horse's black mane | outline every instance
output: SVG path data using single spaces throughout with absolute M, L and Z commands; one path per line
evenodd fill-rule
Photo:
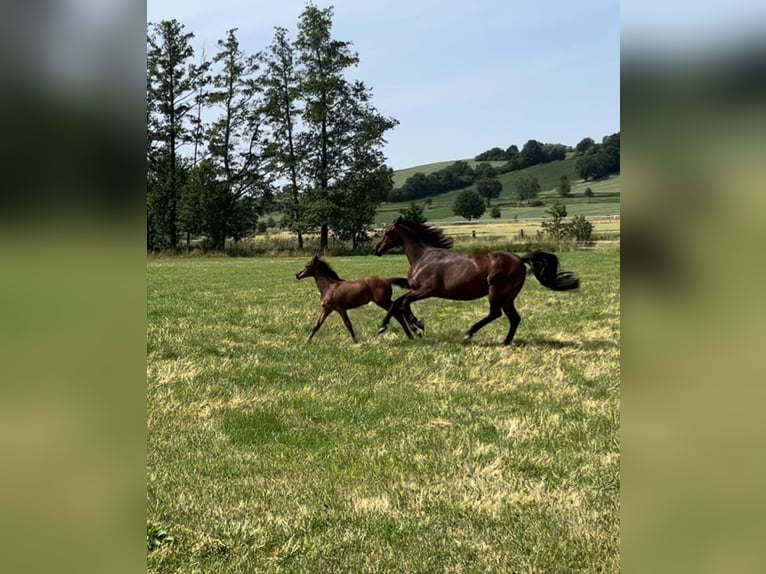
M 343 281 L 327 262 L 318 257 L 314 260 L 320 269 L 322 274 L 334 280 Z
M 401 218 L 396 221 L 408 229 L 422 242 L 431 246 L 440 248 L 449 249 L 453 246 L 453 241 L 445 236 L 442 230 L 437 228 Z

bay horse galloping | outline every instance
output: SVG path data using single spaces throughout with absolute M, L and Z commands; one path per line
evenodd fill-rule
M 322 311 L 310 335 L 310 341 L 327 317 L 335 310 L 340 315 L 354 342 L 357 341 L 351 322 L 346 311 L 372 302 L 389 312 L 388 319 L 393 315 L 401 325 L 409 338 L 413 338 L 411 329 L 420 334 L 425 326 L 408 309 L 405 318 L 400 310 L 390 312 L 392 305 L 392 285 L 409 288 L 408 280 L 404 278 L 386 278 L 378 276 L 368 276 L 358 280 L 346 281 L 340 278 L 330 265 L 316 255 L 295 275 L 298 280 L 308 277 L 313 277 L 320 292 Z
M 500 251 L 479 252 L 461 254 L 451 251 L 452 242 L 439 229 L 405 220 L 400 217 L 384 229 L 384 235 L 373 250 L 378 257 L 393 247 L 402 246 L 410 265 L 408 275 L 409 291 L 394 301 L 379 330 L 379 334 L 386 330 L 391 316 L 400 311 L 409 312 L 409 305 L 416 301 L 432 297 L 454 300 L 474 300 L 488 295 L 490 308 L 488 315 L 472 325 L 465 335 L 465 339 L 470 339 L 480 329 L 505 313 L 510 323 L 509 331 L 504 341 L 505 346 L 510 344 L 521 321 L 520 317 L 514 305 L 514 300 L 524 285 L 526 274 L 525 264 L 529 264 L 535 276 L 543 286 L 556 291 L 566 291 L 579 288 L 579 280 L 571 273 L 558 272 L 559 260 L 554 254 L 538 251 L 522 256 Z

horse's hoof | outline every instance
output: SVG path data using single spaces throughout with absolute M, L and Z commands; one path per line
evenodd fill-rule
M 387 327 L 382 327 L 378 329 L 377 334 L 378 335 L 380 335 L 387 331 Z
M 471 340 L 473 336 L 471 333 L 467 333 L 463 338 L 463 340 L 464 342 L 469 341 Z

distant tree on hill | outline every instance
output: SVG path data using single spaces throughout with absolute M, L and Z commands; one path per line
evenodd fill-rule
M 498 177 L 498 170 L 490 164 L 485 162 L 475 165 L 473 169 L 475 176 L 476 181 L 483 179 Z
M 583 192 L 584 198 L 585 196 L 590 204 L 590 198 L 594 197 L 594 193 L 591 187 L 587 187 Z
M 479 194 L 486 200 L 487 206 L 491 205 L 491 200 L 500 196 L 503 186 L 501 182 L 495 177 L 479 179 L 476 183 L 476 188 Z
M 561 197 L 569 197 L 571 194 L 571 185 L 567 176 L 565 175 L 560 177 L 560 182 L 558 188 L 557 186 L 557 191 Z
M 541 190 L 541 188 L 537 178 L 527 173 L 523 173 L 516 181 L 516 196 L 519 202 L 526 201 L 536 198 Z
M 389 196 L 390 201 L 396 202 L 420 199 L 429 195 L 437 195 L 449 191 L 466 187 L 474 183 L 475 179 L 475 172 L 466 161 L 458 161 L 440 170 L 434 171 L 427 175 L 422 172 L 417 172 L 407 179 L 401 187 L 392 191 Z
M 490 212 L 491 217 L 496 219 L 501 217 L 501 211 L 499 207 L 495 206 L 493 206 Z
M 486 208 L 485 202 L 478 192 L 472 189 L 467 189 L 460 193 L 453 204 L 453 211 L 456 215 L 467 218 L 468 220 L 480 218 L 484 213 Z
M 519 157 L 521 168 L 527 167 L 541 163 L 542 163 L 545 156 L 543 144 L 535 139 L 531 139 L 526 142 L 521 151 Z
M 505 151 L 498 147 L 494 147 L 490 149 L 477 155 L 474 159 L 477 161 L 503 161 L 507 159 Z
M 587 137 L 581 140 L 575 147 L 575 156 L 580 156 L 585 155 L 596 145 L 594 139 Z
M 601 144 L 594 144 L 587 153 L 578 159 L 575 166 L 578 173 L 584 180 L 588 180 L 601 178 L 613 173 L 619 173 L 620 169 L 620 132 L 604 137 Z

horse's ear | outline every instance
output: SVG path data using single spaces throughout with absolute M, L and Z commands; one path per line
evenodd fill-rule
M 400 223 L 402 220 L 402 216 L 400 215 L 392 222 L 395 223 Z
M 319 254 L 315 254 L 312 259 L 313 262 L 315 262 L 319 260 Z

